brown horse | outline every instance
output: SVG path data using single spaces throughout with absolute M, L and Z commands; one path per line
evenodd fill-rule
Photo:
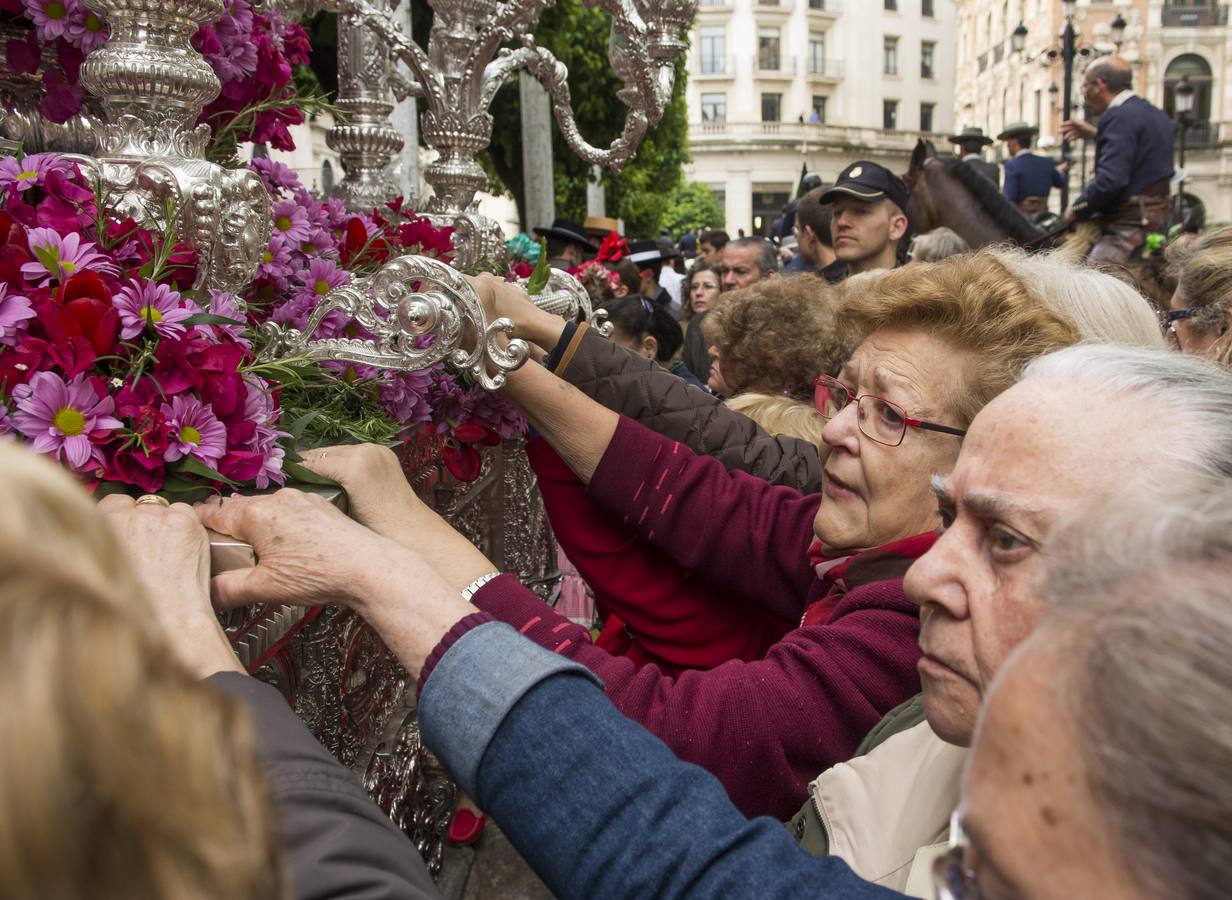
M 944 226 L 956 232 L 974 249 L 998 243 L 1012 243 L 1024 246 L 1037 246 L 1045 237 L 1045 232 L 1028 221 L 994 184 L 957 158 L 939 159 L 931 142 L 920 139 L 913 153 L 905 180 L 911 191 L 906 212 L 915 233 L 922 233 Z

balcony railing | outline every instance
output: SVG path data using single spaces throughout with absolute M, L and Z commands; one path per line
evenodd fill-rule
M 809 0 L 808 7 L 808 11 L 816 13 L 821 13 L 838 14 L 842 8 L 842 0 Z
M 909 153 L 921 134 L 915 130 L 891 130 L 824 124 L 800 124 L 794 121 L 776 122 L 694 122 L 690 127 L 690 139 L 698 141 L 699 146 L 720 144 L 727 141 L 737 144 L 762 141 L 777 145 L 830 144 L 841 146 L 866 146 Z M 940 141 L 939 135 L 930 136 Z
M 809 60 L 806 72 L 810 78 L 842 79 L 845 74 L 845 64 L 843 60 L 827 59 L 821 60 Z
M 752 58 L 753 71 L 760 77 L 793 77 L 799 70 L 799 61 L 793 57 L 788 57 L 781 54 L 776 57 L 764 56 L 756 56 Z
M 1196 148 L 1219 145 L 1220 141 L 1220 130 L 1219 123 L 1206 121 L 1193 123 L 1186 129 L 1185 138 L 1187 147 Z M 1179 142 L 1180 129 L 1178 124 L 1176 136 Z
M 704 59 L 699 56 L 698 69 L 695 75 L 699 77 L 713 76 L 718 77 L 733 77 L 735 73 L 735 56 L 727 56 L 717 59 Z
M 1227 25 L 1227 10 L 1226 6 L 1197 7 L 1199 8 L 1166 6 L 1161 10 L 1161 24 L 1165 27 L 1221 27 Z

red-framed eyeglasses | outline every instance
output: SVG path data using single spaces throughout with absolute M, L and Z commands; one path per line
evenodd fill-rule
M 828 420 L 838 415 L 846 406 L 854 401 L 857 405 L 857 418 L 860 431 L 872 440 L 890 446 L 901 445 L 908 427 L 939 432 L 964 437 L 967 431 L 910 417 L 900 406 L 882 398 L 872 395 L 855 396 L 851 390 L 836 379 L 823 374 L 813 382 L 815 407 L 822 418 Z

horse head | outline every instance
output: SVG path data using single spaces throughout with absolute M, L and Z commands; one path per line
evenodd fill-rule
M 910 192 L 908 207 L 904 212 L 908 215 L 911 234 L 927 232 L 935 227 L 933 205 L 924 176 L 927 164 L 937 159 L 935 147 L 930 141 L 919 138 L 911 156 L 908 170 L 903 179 Z

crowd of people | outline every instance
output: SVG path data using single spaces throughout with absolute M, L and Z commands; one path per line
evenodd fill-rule
M 1168 250 L 1169 303 L 1155 304 L 1102 262 L 997 245 L 973 250 L 951 231 L 908 238 L 908 187 L 883 166 L 859 160 L 801 197 L 792 211 L 793 260 L 769 241 L 704 230 L 693 242 L 623 241 L 609 221 L 558 222 L 545 231 L 552 263 L 579 272 L 612 329 L 547 314 L 518 286 L 486 274 L 471 281 L 486 311 L 540 351 L 501 388 L 533 427 L 526 446 L 560 547 L 595 599 L 596 630 L 546 604 L 420 501 L 390 449 L 360 444 L 310 450 L 302 464 L 346 488 L 351 515 L 296 489 L 187 505 L 110 495 L 94 506 L 64 472 L 11 443 L 0 442 L 0 580 L 4 581 L 0 803 L 0 898 L 433 898 L 437 893 L 415 849 L 268 687 L 242 672 L 215 612 L 256 603 L 345 604 L 371 624 L 415 680 L 423 739 L 482 813 L 491 817 L 557 897 L 593 900 L 622 897 L 1219 898 L 1232 880 L 1232 228 L 1179 238 Z M 207 529 L 251 543 L 256 566 L 210 574 Z

